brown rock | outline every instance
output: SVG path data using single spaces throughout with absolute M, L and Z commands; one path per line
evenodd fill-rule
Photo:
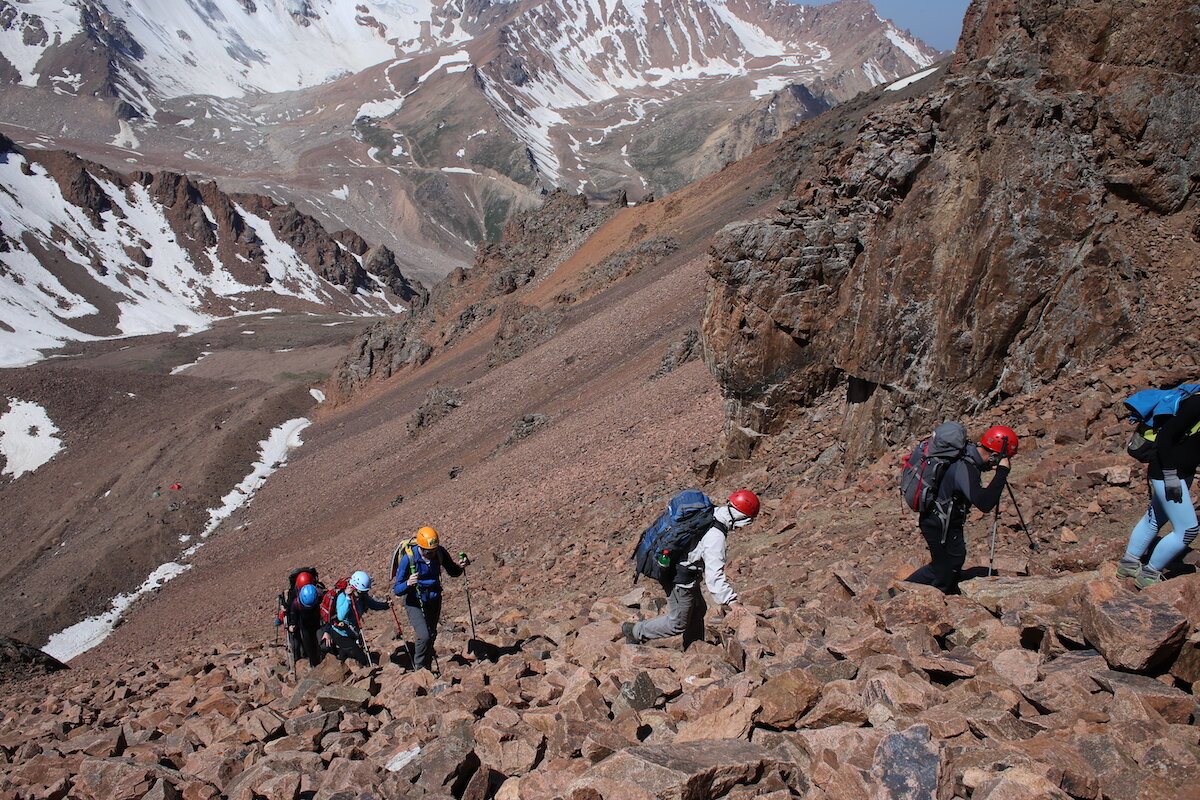
M 756 719 L 757 723 L 780 729 L 793 728 L 802 716 L 810 710 L 820 695 L 822 686 L 803 669 L 791 669 L 769 679 L 752 693 L 752 697 L 762 705 Z
M 863 725 L 867 720 L 865 709 L 857 687 L 852 681 L 840 680 L 825 685 L 822 690 L 822 695 L 819 701 L 800 721 L 800 726 L 817 728 L 835 725 Z
M 972 710 L 967 713 L 968 724 L 973 732 L 980 737 L 995 739 L 1001 741 L 1009 741 L 1030 738 L 1036 734 L 1036 729 L 1026 721 L 1017 718 L 1010 713 L 997 708 L 980 708 Z
M 325 687 L 317 691 L 314 698 L 323 711 L 348 710 L 354 710 L 364 708 L 370 703 L 372 696 L 369 691 L 340 684 Z
M 1159 714 L 1169 723 L 1188 724 L 1196 710 L 1196 702 L 1194 697 L 1180 690 L 1148 677 L 1113 671 L 1105 671 L 1091 676 L 1105 689 L 1114 693 L 1123 690 L 1130 692 Z
M 721 797 L 736 785 L 752 782 L 768 766 L 774 763 L 768 750 L 740 739 L 698 741 L 666 745 L 633 747 L 618 752 L 586 771 L 580 778 L 584 782 L 602 778 L 628 782 L 645 787 L 652 787 L 656 797 L 683 800 L 687 798 Z
M 1037 652 L 1023 649 L 1009 649 L 998 654 L 990 661 L 994 673 L 1017 686 L 1024 686 L 1038 681 L 1041 658 Z
M 1070 800 L 1070 796 L 1044 777 L 1027 769 L 1018 767 L 994 777 L 990 777 L 979 785 L 972 796 L 973 800 Z
M 1109 664 L 1116 668 L 1139 671 L 1173 658 L 1179 650 L 1187 630 L 1187 620 L 1171 606 L 1144 595 L 1123 590 L 1103 581 L 1092 581 L 1086 585 L 1083 600 L 1081 621 L 1085 637 L 1104 657 Z
M 333 758 L 321 777 L 320 788 L 314 796 L 314 800 L 329 800 L 345 792 L 350 792 L 352 796 L 357 797 L 364 793 L 375 793 L 383 779 L 383 773 L 378 766 L 366 761 L 354 761 L 343 758 Z
M 719 710 L 705 715 L 682 726 L 677 733 L 675 741 L 681 743 L 705 740 L 731 740 L 747 738 L 755 716 L 762 704 L 755 698 L 741 698 Z

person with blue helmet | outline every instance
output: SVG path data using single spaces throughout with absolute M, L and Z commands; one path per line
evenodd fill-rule
M 393 592 L 402 597 L 415 640 L 414 669 L 432 669 L 434 661 L 434 648 L 442 605 L 442 590 L 441 577 L 443 568 L 452 577 L 460 577 L 469 561 L 464 553 L 456 563 L 447 550 L 440 545 L 437 530 L 427 526 L 419 529 L 414 540 L 401 545 L 393 559 L 395 570 Z
M 371 586 L 371 577 L 364 571 L 358 570 L 351 575 L 344 590 L 337 595 L 334 612 L 331 616 L 329 628 L 333 635 L 326 634 L 327 641 L 331 642 L 339 660 L 352 659 L 363 665 L 370 665 L 371 661 L 366 651 L 362 620 L 367 610 L 382 610 L 390 607 L 387 602 L 374 599 L 368 593 Z
M 287 611 L 287 622 L 294 658 L 297 662 L 302 658 L 307 658 L 311 666 L 317 666 L 323 658 L 324 654 L 318 643 L 318 631 L 321 625 L 320 616 L 320 606 L 322 593 L 315 583 L 307 582 L 300 586 Z

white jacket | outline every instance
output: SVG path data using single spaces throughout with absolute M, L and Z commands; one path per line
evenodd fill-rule
M 724 570 L 726 559 L 726 534 L 717 526 L 709 528 L 683 561 L 684 566 L 694 568 L 702 566 L 705 584 L 714 601 L 722 605 L 726 605 L 736 600 L 737 596 L 726 576 Z M 735 526 L 730 509 L 724 505 L 715 509 L 714 518 L 732 530 Z M 696 585 L 694 580 L 676 585 L 687 588 Z

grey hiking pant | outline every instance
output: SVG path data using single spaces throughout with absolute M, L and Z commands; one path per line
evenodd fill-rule
M 405 606 L 414 639 L 414 669 L 425 668 L 432 668 L 434 657 L 434 644 L 436 640 L 442 602 L 440 596 L 427 599 L 423 605 L 409 604 Z
M 704 621 L 707 610 L 707 604 L 703 597 L 699 579 L 690 586 L 673 586 L 667 594 L 668 604 L 666 614 L 655 619 L 643 621 L 635 624 L 633 631 L 634 636 L 641 642 L 682 634 L 684 649 L 695 641 L 704 640 Z

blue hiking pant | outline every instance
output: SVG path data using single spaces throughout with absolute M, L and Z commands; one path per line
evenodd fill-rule
M 1125 556 L 1133 559 L 1141 560 L 1162 528 L 1170 523 L 1172 529 L 1170 533 L 1159 540 L 1151 553 L 1148 565 L 1152 568 L 1160 571 L 1192 544 L 1200 528 L 1190 494 L 1191 476 L 1181 477 L 1183 497 L 1181 502 L 1166 501 L 1164 480 L 1150 479 L 1149 503 L 1145 514 L 1133 528 Z

